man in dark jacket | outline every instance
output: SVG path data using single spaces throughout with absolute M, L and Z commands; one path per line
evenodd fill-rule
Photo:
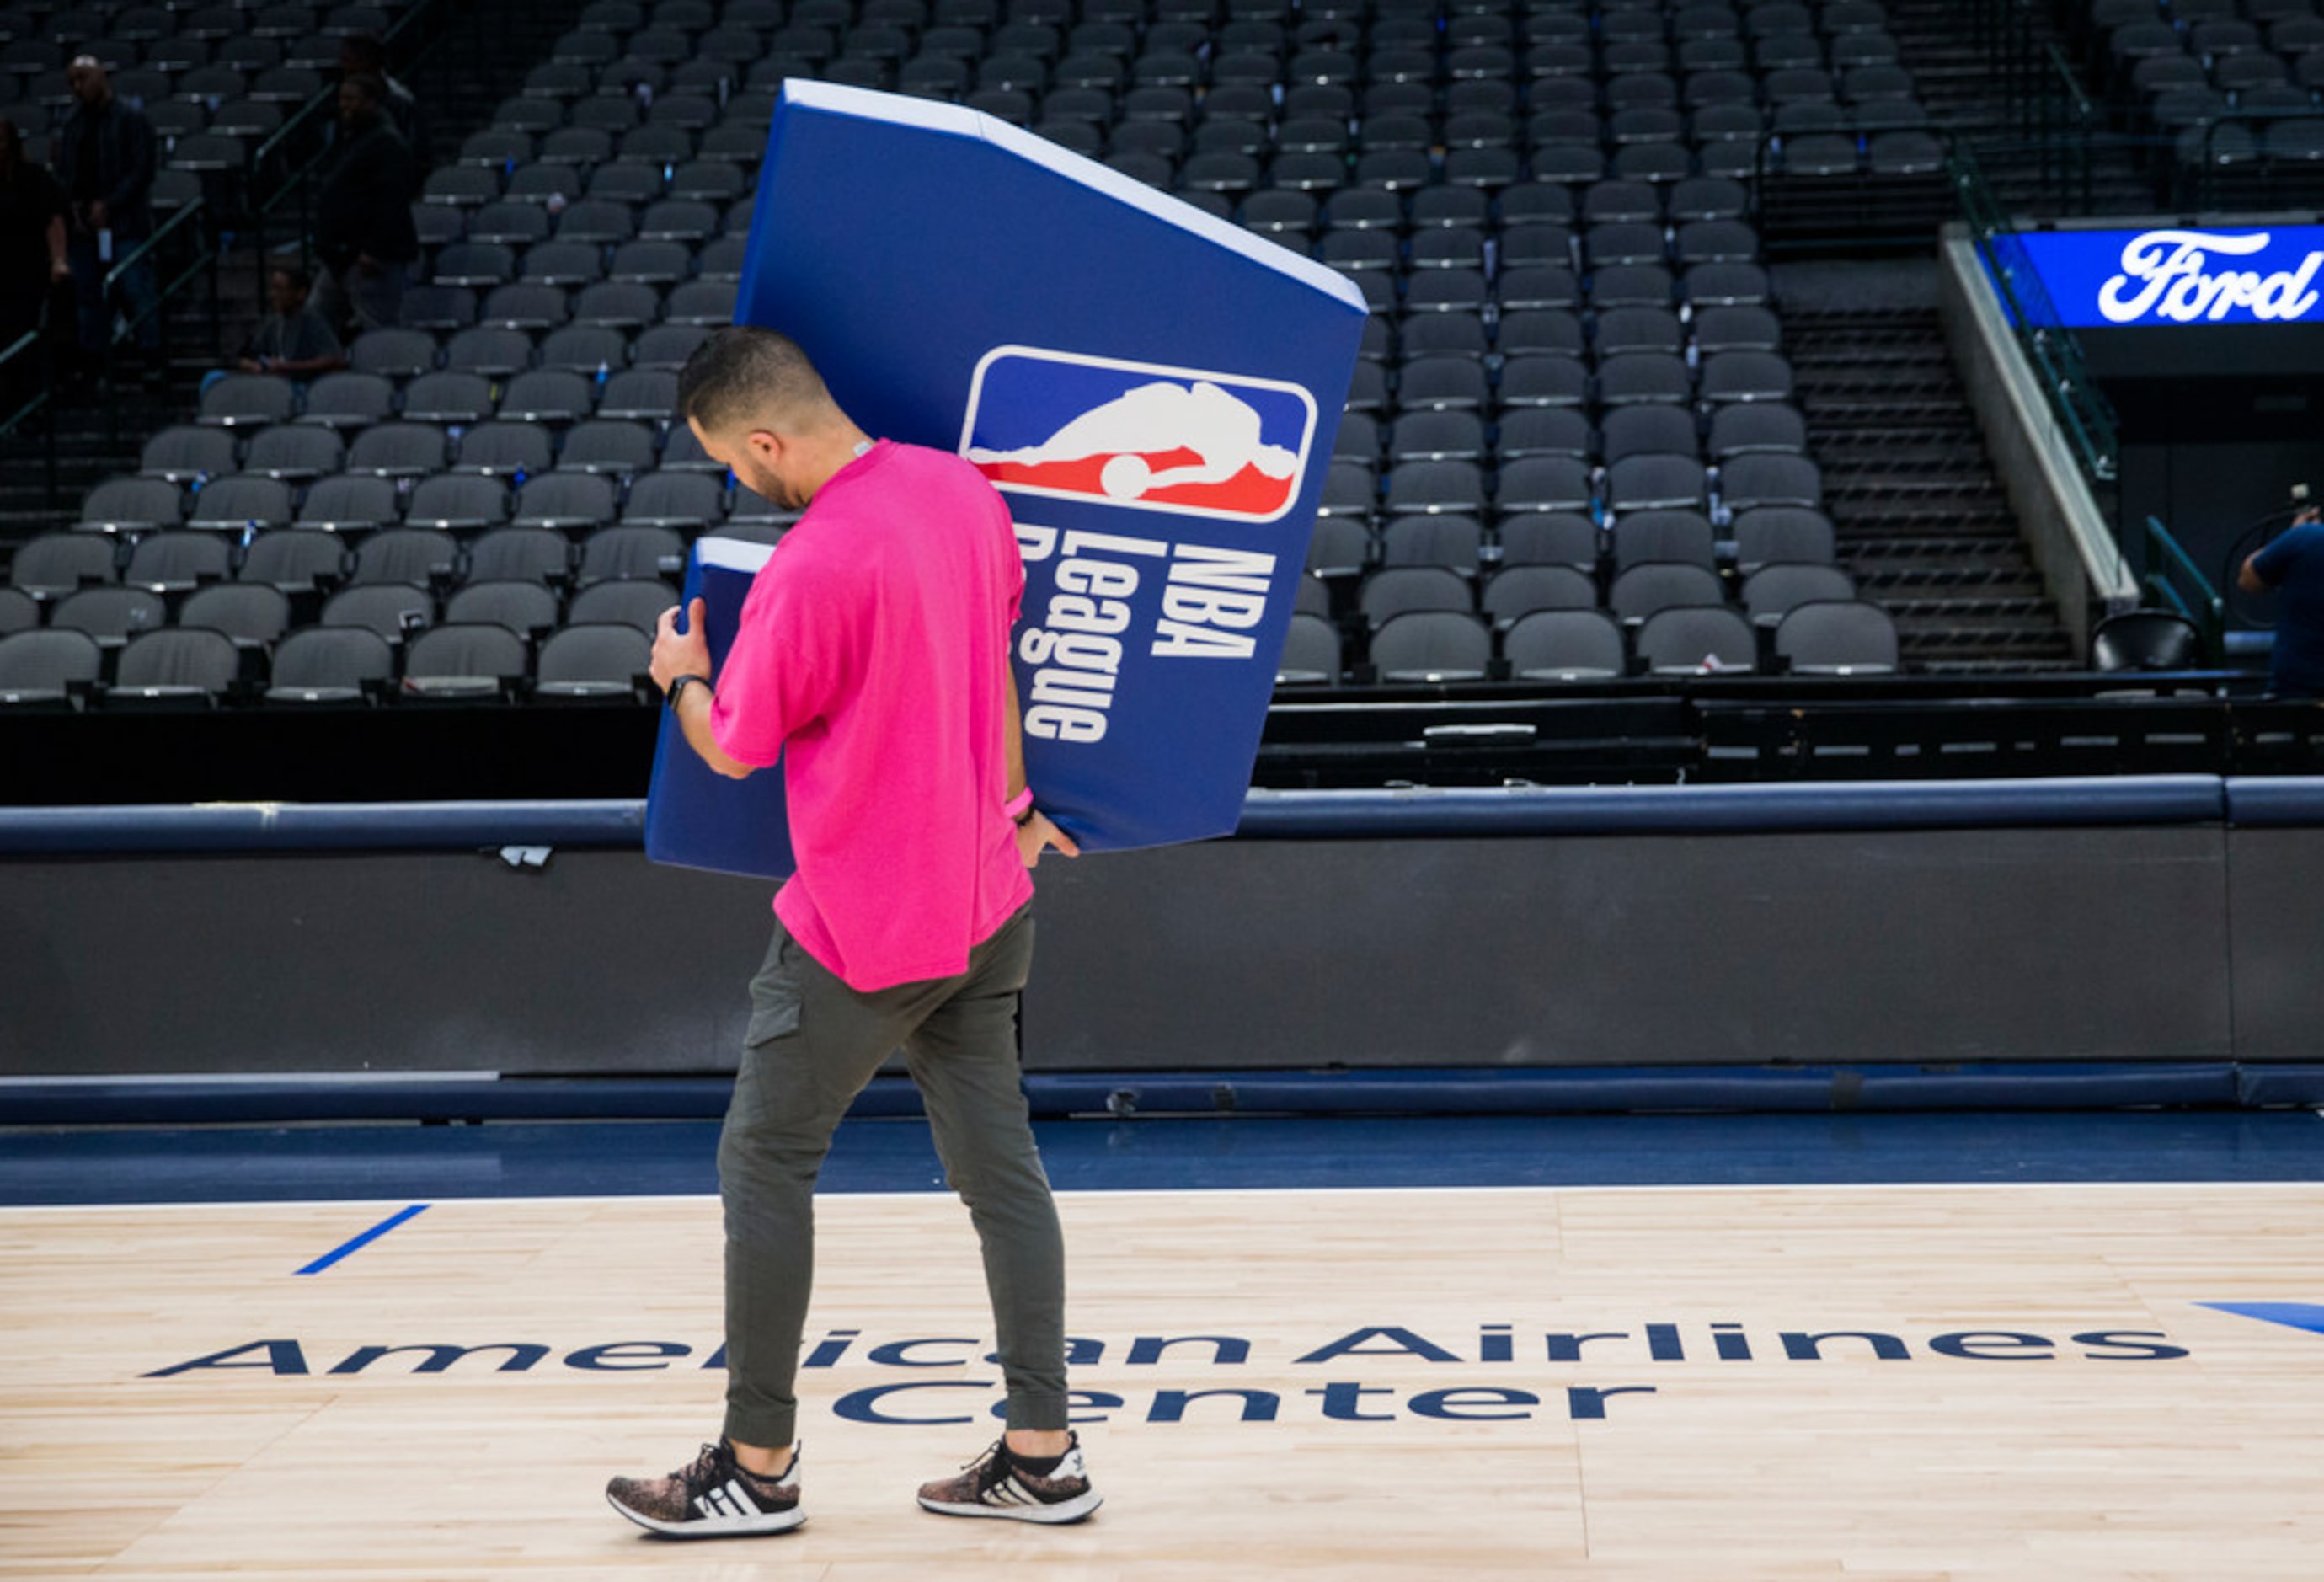
M 410 208 L 421 183 L 417 162 L 384 110 L 386 91 L 377 77 L 358 74 L 344 80 L 339 88 L 339 120 L 320 185 L 315 223 L 315 248 L 323 266 L 313 305 L 337 330 L 351 318 L 358 330 L 394 326 L 399 320 L 407 270 L 419 257 L 419 242 Z
M 157 146 L 152 126 L 140 112 L 119 100 L 101 63 L 92 56 L 80 56 L 69 67 L 68 82 L 77 104 L 55 142 L 55 172 L 69 200 L 69 254 L 78 296 L 82 346 L 92 356 L 101 356 L 112 338 L 113 315 L 106 286 L 106 275 L 152 234 L 150 191 L 156 168 Z M 161 326 L 154 272 L 150 259 L 139 259 L 120 278 L 127 317 L 134 321 L 136 344 L 150 358 L 159 353 Z
M 414 93 L 388 71 L 388 51 L 379 34 L 370 32 L 355 32 L 342 39 L 339 60 L 342 79 L 365 74 L 377 77 L 386 92 L 383 105 L 389 119 L 416 155 L 424 157 L 428 128 Z
M 42 334 L 53 293 L 66 294 L 70 283 L 66 218 L 68 205 L 64 192 L 50 173 L 24 158 L 20 134 L 12 120 L 0 116 L 0 353 L 5 353 L 28 333 Z M 36 345 L 0 365 L 0 421 L 19 409 L 41 386 L 44 361 Z M 60 309 L 55 316 L 59 328 L 67 316 Z

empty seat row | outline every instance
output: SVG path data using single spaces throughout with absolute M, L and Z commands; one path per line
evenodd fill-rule
M 1771 504 L 1738 513 L 1722 541 L 1706 514 L 1686 510 L 1643 510 L 1605 524 L 1578 512 L 1543 512 L 1504 516 L 1489 533 L 1473 516 L 1457 515 L 1413 516 L 1394 520 L 1377 534 L 1344 517 L 1319 521 L 1310 541 L 1306 567 L 1321 576 L 1337 578 L 1361 576 L 1376 567 L 1443 567 L 1472 578 L 1498 566 L 1556 565 L 1589 573 L 1652 561 L 1691 563 L 1710 570 L 1730 561 L 1741 575 L 1775 563 L 1832 564 L 1836 558 L 1835 533 L 1828 516 L 1810 507 Z
M 1714 518 L 1764 506 L 1821 507 L 1823 486 L 1815 462 L 1797 454 L 1751 451 L 1711 468 L 1686 456 L 1654 453 L 1627 457 L 1600 470 L 1567 457 L 1536 456 L 1508 462 L 1489 474 L 1477 461 L 1414 460 L 1398 463 L 1376 487 L 1368 467 L 1342 457 L 1333 460 L 1322 510 L 1326 518 L 1368 519 L 1445 514 L 1480 518 L 1491 510 L 1504 514 L 1534 513 L 1637 513 L 1661 510 L 1705 512 Z
M 641 239 L 605 236 L 512 243 L 502 233 L 469 241 L 464 217 L 456 211 L 420 210 L 429 218 L 415 227 L 423 246 L 423 264 L 416 277 L 437 285 L 484 291 L 513 283 L 541 284 L 580 290 L 605 282 L 659 288 L 654 306 L 635 322 L 650 322 L 665 317 L 660 299 L 669 289 L 692 282 L 729 282 L 739 279 L 747 255 L 747 225 L 716 236 L 721 222 L 708 204 L 673 201 L 647 208 L 634 222 Z M 575 303 L 553 321 L 573 317 L 593 322 L 586 301 Z M 433 223 L 438 214 L 451 217 L 450 226 Z
M 447 350 L 456 365 L 435 369 L 436 347 L 422 331 L 385 330 L 363 338 L 418 335 L 423 347 L 358 347 L 355 370 L 323 375 L 303 393 L 291 380 L 267 375 L 232 375 L 215 382 L 202 393 L 195 423 L 236 432 L 297 423 L 325 430 L 359 429 L 396 420 L 466 427 L 493 417 L 563 426 L 578 424 L 590 418 L 667 425 L 674 412 L 676 366 L 607 367 L 601 356 L 612 345 L 595 338 L 579 343 L 577 359 L 599 352 L 602 379 L 574 367 L 531 367 L 535 348 L 519 331 L 489 331 Z
M 417 582 L 359 580 L 331 595 L 318 606 L 320 625 L 364 627 L 393 644 L 440 624 L 500 625 L 530 642 L 571 624 L 621 624 L 650 636 L 662 614 L 674 607 L 677 597 L 669 584 L 654 577 L 596 581 L 575 590 L 569 599 L 542 581 L 514 578 L 467 582 L 439 597 L 429 587 Z M 291 629 L 299 604 L 293 595 L 267 581 L 208 583 L 174 602 L 144 587 L 99 587 L 81 589 L 55 603 L 45 623 L 10 618 L 10 630 L 30 630 L 38 625 L 82 633 L 104 646 L 117 646 L 171 624 L 217 631 L 244 646 L 270 646 Z M 9 600 L 6 606 L 21 618 L 22 601 Z
M 214 480 L 240 476 L 271 478 L 296 486 L 343 472 L 357 477 L 410 480 L 448 470 L 517 480 L 553 470 L 600 473 L 625 480 L 659 468 L 722 476 L 724 467 L 704 454 L 689 430 L 632 419 L 588 418 L 563 430 L 532 418 L 495 418 L 485 403 L 471 423 L 416 421 L 382 413 L 366 427 L 347 420 L 347 405 L 332 406 L 320 420 L 245 429 L 178 424 L 153 437 L 143 449 L 138 476 L 198 492 Z M 168 500 L 154 490 L 99 486 L 84 504 L 83 523 L 124 532 L 169 523 Z M 424 392 L 411 403 L 414 411 L 436 407 L 436 399 Z M 512 412 L 529 410 L 521 393 L 502 404 Z
M 44 535 L 18 549 L 7 587 L 10 628 L 42 624 L 42 609 L 57 610 L 79 595 L 125 591 L 140 597 L 115 603 L 122 612 L 123 629 L 161 624 L 152 615 L 228 583 L 265 587 L 291 597 L 372 584 L 401 584 L 426 588 L 485 582 L 531 582 L 545 588 L 586 590 L 603 584 L 653 583 L 663 589 L 684 570 L 687 539 L 669 526 L 636 523 L 601 527 L 575 545 L 561 534 L 528 527 L 497 529 L 466 543 L 439 531 L 385 528 L 354 547 L 338 536 L 311 528 L 279 529 L 258 533 L 245 546 L 215 534 L 167 531 L 142 540 L 124 559 L 105 541 L 68 533 Z
M 779 521 L 790 515 L 746 491 L 730 502 L 717 477 L 702 474 L 653 473 L 639 476 L 625 491 L 603 473 L 551 471 L 522 478 L 439 472 L 410 479 L 336 476 L 316 480 L 301 493 L 285 479 L 232 474 L 186 495 L 164 479 L 115 479 L 92 492 L 77 529 L 84 535 L 141 534 L 175 527 L 244 537 L 294 523 L 342 534 L 401 524 L 442 534 L 471 533 L 507 523 L 579 535 L 620 520 L 633 525 L 696 526 L 726 519 Z
M 1397 615 L 1370 635 L 1361 666 L 1364 678 L 1391 684 L 1449 684 L 1506 678 L 1537 682 L 1601 682 L 1637 673 L 1664 678 L 1753 673 L 1773 665 L 1796 674 L 1874 675 L 1892 672 L 1898 665 L 1898 639 L 1893 622 L 1878 606 L 1850 598 L 1797 604 L 1762 638 L 1734 610 L 1711 606 L 1675 606 L 1655 611 L 1628 632 L 1605 612 L 1591 609 L 1544 609 L 1524 615 L 1498 634 L 1476 616 L 1454 611 L 1411 612 Z M 1338 630 L 1317 615 L 1296 615 L 1277 673 L 1278 685 L 1333 684 L 1348 677 L 1353 668 Z
M 242 696 L 262 695 L 270 703 L 343 704 L 398 691 L 415 698 L 467 702 L 516 698 L 636 700 L 650 652 L 646 634 L 627 624 L 574 625 L 556 631 L 535 649 L 520 636 L 497 624 L 475 623 L 431 627 L 398 649 L 360 625 L 292 632 L 270 652 L 238 644 L 223 633 L 189 624 L 147 633 L 127 641 L 113 655 L 86 633 L 50 627 L 0 636 L 0 708 L 69 707 L 78 697 L 96 696 L 108 707 L 208 707 Z
M 1366 462 L 1453 459 L 1512 461 L 1538 456 L 1609 463 L 1641 455 L 1676 455 L 1722 461 L 1757 452 L 1805 455 L 1805 421 L 1790 405 L 1774 402 L 1718 407 L 1706 426 L 1692 409 L 1661 404 L 1610 408 L 1594 427 L 1577 407 L 1513 409 L 1489 422 L 1477 412 L 1415 410 L 1382 424 L 1358 412 L 1343 416 L 1335 444 L 1335 455 Z
M 534 339 L 525 332 L 506 327 L 481 327 L 439 336 L 431 330 L 400 327 L 365 331 L 346 349 L 351 371 L 392 381 L 408 381 L 438 370 L 501 378 L 537 368 L 594 375 L 592 365 L 615 377 L 627 371 L 671 376 L 706 337 L 711 326 L 700 324 L 605 322 L 570 325 Z M 247 404 L 260 421 L 280 421 L 276 413 L 298 407 L 300 399 L 295 385 L 285 394 L 248 381 L 274 378 L 270 375 L 234 375 L 227 387 L 251 395 L 247 403 L 239 396 L 217 398 L 238 410 Z M 615 343 L 607 337 L 585 333 L 596 328 L 621 331 L 627 366 L 611 356 Z
M 138 634 L 109 651 L 90 634 L 64 626 L 0 634 L 0 707 L 60 706 L 100 690 L 107 704 L 204 706 L 259 693 L 273 703 L 352 703 L 394 689 L 422 698 L 475 701 L 529 697 L 637 700 L 651 646 L 646 633 L 624 622 L 560 626 L 536 644 L 503 624 L 459 620 L 389 636 L 357 620 L 292 631 L 270 648 L 237 643 L 226 633 L 191 624 Z M 1648 615 L 1630 634 L 1598 609 L 1545 609 L 1526 613 L 1498 636 L 1477 616 L 1449 611 L 1406 612 L 1370 635 L 1366 664 L 1379 680 L 1393 683 L 1452 683 L 1502 674 L 1526 680 L 1604 680 L 1637 671 L 1659 676 L 1751 672 L 1761 666 L 1759 640 L 1741 616 L 1721 606 L 1674 605 Z M 1773 628 L 1767 650 L 1794 672 L 1880 673 L 1896 667 L 1896 634 L 1884 611 L 1859 602 L 1838 600 L 1794 605 Z M 1277 674 L 1281 684 L 1339 680 L 1346 665 L 1339 632 L 1320 616 L 1295 615 Z
M 1591 363 L 1570 353 L 1546 352 L 1510 356 L 1493 366 L 1476 356 L 1426 356 L 1405 361 L 1392 381 L 1380 364 L 1360 365 L 1347 405 L 1352 411 L 1373 415 L 1393 409 L 1480 411 L 1536 407 L 1618 407 L 1643 403 L 1719 405 L 1792 401 L 1794 382 L 1789 363 L 1776 352 L 1721 351 L 1692 367 L 1678 354 L 1628 350 Z
M 1317 234 L 1337 230 L 1383 230 L 1406 234 L 1462 227 L 1487 233 L 1531 225 L 1588 225 L 1616 221 L 1670 221 L 1743 217 L 1748 208 L 1748 190 L 1729 179 L 1696 177 L 1668 185 L 1607 178 L 1590 183 L 1531 182 L 1490 193 L 1465 188 L 1432 187 L 1415 191 L 1392 187 L 1351 184 L 1323 196 L 1273 190 L 1252 194 L 1233 213 L 1238 222 L 1266 234 Z
M 1491 624 L 1505 628 L 1535 610 L 1603 608 L 1625 624 L 1636 624 L 1663 609 L 1683 606 L 1740 607 L 1748 620 L 1769 625 L 1799 603 L 1856 598 L 1856 585 L 1845 571 L 1828 564 L 1781 563 L 1760 566 L 1743 579 L 1731 599 L 1727 581 L 1710 567 L 1688 561 L 1646 560 L 1623 568 L 1601 589 L 1595 577 L 1569 564 L 1506 565 L 1479 582 L 1443 566 L 1391 567 L 1375 572 L 1360 586 L 1352 606 L 1344 611 L 1320 595 L 1307 597 L 1308 614 L 1346 615 L 1351 631 L 1377 631 L 1397 617 L 1421 610 L 1483 615 Z

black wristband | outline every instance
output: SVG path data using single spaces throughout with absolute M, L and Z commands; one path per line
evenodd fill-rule
M 706 691 L 715 692 L 708 677 L 689 673 L 674 678 L 666 694 L 665 703 L 674 712 L 678 708 L 684 690 L 689 683 L 700 684 Z
M 1028 825 L 1035 816 L 1038 810 L 1033 804 L 1028 804 L 1024 810 L 1014 817 L 1014 824 L 1020 828 Z

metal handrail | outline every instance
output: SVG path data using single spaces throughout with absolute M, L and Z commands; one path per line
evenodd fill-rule
M 2084 128 L 2094 130 L 2099 118 L 2097 107 L 2089 98 L 2074 71 L 2072 65 L 2054 40 L 2043 46 L 2055 79 L 2065 86 L 2067 102 L 2073 113 L 2073 120 Z
M 38 328 L 24 333 L 0 353 L 0 370 L 4 370 L 17 358 L 38 350 L 42 337 Z M 45 387 L 34 394 L 22 406 L 0 420 L 0 437 L 9 433 L 50 398 L 50 393 Z
M 266 236 L 266 220 L 295 196 L 299 211 L 294 240 L 302 253 L 309 244 L 309 201 L 314 171 L 329 155 L 328 137 L 321 138 L 310 157 L 290 167 L 287 152 L 293 138 L 311 129 L 312 122 L 335 114 L 339 87 L 335 82 L 319 90 L 245 158 L 244 181 L 259 275 L 259 294 L 263 297 L 269 250 Z M 450 0 L 419 0 L 395 19 L 383 36 L 389 45 L 453 10 Z M 263 176 L 278 157 L 285 162 L 278 180 L 269 188 Z M 433 42 L 422 43 L 414 59 L 423 56 L 435 47 Z
M 50 419 L 42 424 L 42 465 L 45 487 L 50 500 L 54 501 L 58 486 L 58 462 L 55 425 L 51 410 L 55 402 L 53 361 L 44 332 L 37 328 L 23 334 L 0 354 L 0 371 L 23 357 L 39 357 L 39 386 L 22 406 L 0 421 L 0 439 L 14 436 L 33 415 L 47 412 Z
M 2089 371 L 2075 338 L 2061 322 L 2037 273 L 2025 257 L 2009 217 L 2002 210 L 1968 148 L 1956 146 L 1950 162 L 1957 196 L 1972 243 L 2002 299 L 2022 347 L 2040 373 L 2051 406 L 2071 440 L 2078 462 L 2095 485 L 2112 486 L 2118 475 L 2119 436 L 2114 412 Z
M 115 288 L 135 264 L 153 254 L 168 237 L 205 213 L 206 199 L 197 199 L 185 205 L 130 251 L 118 258 L 104 276 L 101 291 L 104 299 L 109 301 Z M 166 285 L 157 287 L 152 307 L 122 328 L 131 332 L 149 317 L 160 313 L 168 299 L 195 276 L 215 254 L 215 244 L 198 250 L 188 267 Z M 113 338 L 116 341 L 122 337 L 117 332 Z
M 2290 119 L 2314 120 L 2324 116 L 2324 110 L 2288 114 L 2251 115 L 2238 110 L 2225 110 L 2202 124 L 2196 161 L 2192 161 L 2192 190 L 2183 194 L 2187 207 L 2210 207 L 2216 196 L 2212 184 L 2221 170 L 2215 159 L 2218 138 L 2222 132 L 2232 127 L 2250 136 L 2255 155 L 2265 130 L 2272 123 Z M 2184 133 L 2175 136 L 2157 133 L 2154 140 L 2169 148 L 2175 160 Z M 2265 161 L 2254 161 L 2264 171 Z M 2180 162 L 2180 168 L 2184 169 L 2188 162 Z M 2270 206 L 2282 207 L 2282 199 Z
M 324 155 L 320 150 L 305 163 L 287 172 L 274 192 L 260 198 L 257 177 L 269 160 L 313 118 L 337 103 L 337 89 L 335 85 L 319 91 L 249 154 L 246 164 L 254 209 L 261 214 L 273 211 L 296 182 L 304 177 Z
M 2226 617 L 2225 598 L 2161 520 L 2149 514 L 2145 521 L 2144 534 L 2147 569 L 2142 583 L 2149 594 L 2168 603 L 2177 614 L 2197 624 L 2209 654 L 2222 653 Z M 2173 572 L 2191 584 L 2191 598 L 2172 581 Z
M 313 117 L 336 106 L 339 87 L 335 83 L 324 87 L 251 153 L 246 162 L 254 204 L 258 205 L 256 178 L 267 161 Z M 383 41 L 392 44 L 434 9 L 443 5 L 446 0 L 425 0 L 408 8 L 386 31 Z M 294 183 L 305 175 L 322 156 L 320 153 L 295 171 L 287 172 L 280 188 L 265 199 L 260 212 L 272 212 Z
M 204 215 L 204 199 L 196 199 L 180 208 L 149 236 L 115 259 L 103 274 L 99 299 L 110 302 L 114 291 L 129 271 L 152 255 L 180 229 L 190 227 L 200 232 L 197 221 Z M 215 244 L 197 246 L 184 270 L 156 289 L 152 305 L 118 327 L 107 339 L 107 350 L 150 319 L 162 312 L 168 301 L 215 258 Z M 0 437 L 14 433 L 28 418 L 54 401 L 53 383 L 44 366 L 42 389 L 19 408 L 0 420 Z M 0 353 L 0 368 L 42 350 L 42 336 L 37 330 L 26 333 Z

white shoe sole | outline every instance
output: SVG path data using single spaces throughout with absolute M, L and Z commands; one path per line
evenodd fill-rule
M 1044 1524 L 1067 1524 L 1084 1519 L 1101 1506 L 1103 1497 L 1093 1489 L 1081 1496 L 1052 1504 L 994 1505 L 936 1502 L 922 1496 L 918 1502 L 922 1508 L 932 1513 L 952 1516 L 1005 1519 Z
M 664 1522 L 628 1508 L 609 1494 L 606 1498 L 612 1508 L 638 1525 L 661 1536 L 678 1539 L 706 1539 L 733 1537 L 770 1536 L 792 1531 L 802 1525 L 807 1517 L 802 1509 L 746 1516 L 698 1517 L 679 1522 Z

